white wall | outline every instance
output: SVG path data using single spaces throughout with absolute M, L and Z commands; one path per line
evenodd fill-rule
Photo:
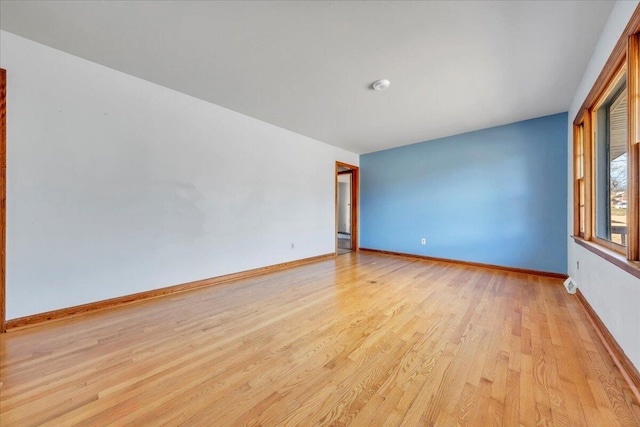
M 635 366 L 640 369 L 640 280 L 625 272 L 619 268 L 574 243 L 573 239 L 569 238 L 568 269 L 570 275 L 575 278 L 581 291 Z M 573 153 L 572 122 L 623 31 L 638 3 L 637 1 L 618 1 L 614 7 L 573 100 L 569 113 L 569 130 L 568 147 L 569 153 Z M 571 154 L 569 160 L 569 202 L 568 217 L 569 229 L 573 230 L 573 212 L 572 203 L 573 197 L 572 178 L 573 164 Z M 576 268 L 579 260 L 580 268 Z
M 334 174 L 336 160 L 358 165 L 357 155 L 197 99 L 44 46 L 6 32 L 0 32 L 0 66 L 8 71 L 7 185 L 7 319 L 12 318 L 333 252 L 335 248 Z

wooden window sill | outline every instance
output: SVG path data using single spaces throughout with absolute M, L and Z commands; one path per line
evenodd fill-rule
M 579 245 L 622 269 L 637 278 L 640 278 L 640 263 L 627 260 L 625 256 L 591 241 L 588 241 L 580 237 L 572 236 L 575 242 Z

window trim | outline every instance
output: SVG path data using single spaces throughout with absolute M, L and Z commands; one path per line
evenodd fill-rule
M 611 250 L 626 256 L 629 248 L 638 244 L 637 240 L 633 242 L 629 238 L 629 216 L 627 212 L 627 245 L 622 245 L 606 239 L 599 237 L 596 232 L 596 222 L 594 221 L 596 214 L 596 173 L 594 172 L 597 166 L 596 156 L 595 158 L 597 138 L 596 132 L 597 126 L 592 125 L 597 122 L 597 115 L 599 110 L 609 103 L 609 98 L 617 91 L 622 91 L 618 87 L 622 79 L 627 77 L 628 65 L 626 59 L 626 52 L 623 52 L 622 62 L 617 70 L 613 73 L 609 82 L 604 88 L 588 112 L 591 130 L 589 143 L 590 155 L 590 167 L 589 172 L 585 171 L 585 176 L 588 172 L 589 179 L 591 183 L 591 193 L 590 206 L 591 240 Z M 628 123 L 631 119 L 629 109 L 627 108 Z M 629 188 L 627 188 L 627 198 L 630 198 Z M 625 84 L 627 91 L 628 91 L 628 78 Z M 627 148 L 629 151 L 629 140 L 627 140 Z M 632 180 L 629 175 L 627 179 L 628 182 Z M 629 99 L 629 91 L 626 98 Z
M 620 257 L 627 260 L 626 267 L 640 270 L 640 267 L 636 261 L 640 260 L 640 204 L 639 200 L 640 174 L 640 47 L 640 5 L 638 5 L 605 65 L 579 110 L 573 122 L 573 218 L 574 222 L 573 233 L 574 240 L 582 246 L 611 261 L 611 251 L 618 253 Z M 596 110 L 602 106 L 623 74 L 626 73 L 628 127 L 627 138 L 628 157 L 627 212 L 627 247 L 597 237 L 594 232 L 595 198 L 595 128 L 594 123 Z M 584 218 L 581 214 L 580 190 L 581 179 L 584 184 Z M 582 176 L 580 176 L 579 150 L 582 144 Z M 579 225 L 584 221 L 584 233 Z
M 573 130 L 574 140 L 573 152 L 574 154 L 574 173 L 573 177 L 574 189 L 574 235 L 587 240 L 591 239 L 590 209 L 591 191 L 591 185 L 590 181 L 586 179 L 586 172 L 590 165 L 590 159 L 591 151 L 589 142 L 590 122 L 584 118 L 578 124 L 574 124 Z M 580 181 L 584 184 L 584 218 L 581 216 Z M 581 145 L 582 156 L 579 157 L 576 153 Z M 580 157 L 582 161 L 582 166 L 577 161 Z M 584 221 L 584 232 L 581 225 Z M 579 175 L 579 169 L 583 171 Z
M 627 260 L 626 257 L 614 251 L 612 251 L 593 242 L 574 236 L 573 237 L 574 242 L 580 246 L 597 255 L 622 269 L 635 277 L 640 279 L 640 262 Z
M 627 199 L 628 203 L 627 208 L 627 238 L 636 244 L 628 245 L 627 258 L 631 260 L 640 260 L 640 205 L 639 201 L 640 191 L 640 112 L 639 104 L 640 100 L 640 28 L 636 28 L 634 34 L 627 38 L 627 74 L 628 108 L 629 118 L 636 118 L 628 120 L 628 181 L 627 188 L 628 194 Z M 640 5 L 633 16 L 639 15 Z

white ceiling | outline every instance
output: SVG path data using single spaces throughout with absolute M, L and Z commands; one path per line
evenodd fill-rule
M 282 2 L 126 1 L 0 1 L 0 13 L 2 29 L 87 59 L 357 153 L 366 153 L 567 110 L 614 2 L 607 1 L 388 2 L 304 1 Z M 391 88 L 381 93 L 370 89 L 371 82 L 382 77 L 391 80 Z

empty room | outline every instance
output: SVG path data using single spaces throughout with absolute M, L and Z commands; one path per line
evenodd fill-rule
M 39 426 L 640 426 L 640 3 L 636 1 L 198 1 L 0 0 L 0 426 Z

